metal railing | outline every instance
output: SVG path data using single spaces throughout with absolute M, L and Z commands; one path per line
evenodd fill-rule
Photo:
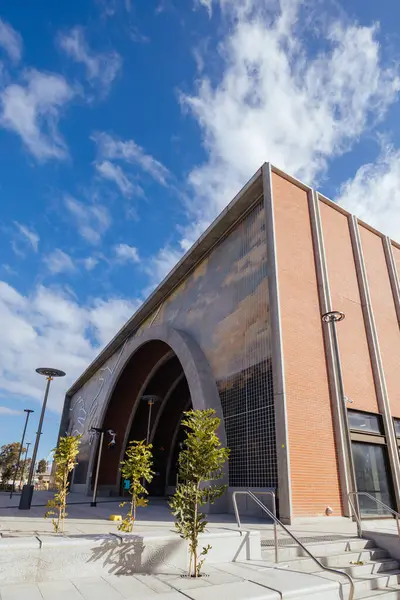
M 343 576 L 349 581 L 350 587 L 348 600 L 353 600 L 354 596 L 355 588 L 354 580 L 347 572 L 331 568 L 325 565 L 307 549 L 299 539 L 279 520 L 275 514 L 271 511 L 256 497 L 254 493 L 249 490 L 245 491 L 236 491 L 232 493 L 232 498 L 236 519 L 239 527 L 241 530 L 241 525 L 237 506 L 236 497 L 238 493 L 246 494 L 273 520 L 275 529 L 279 525 L 300 547 L 321 569 L 333 573 Z M 272 495 L 273 497 L 273 507 L 276 514 L 276 509 L 275 494 L 272 492 L 257 492 L 257 494 Z M 277 533 L 274 534 L 275 544 L 275 557 L 277 558 L 278 537 Z
M 232 500 L 236 519 L 239 529 L 241 529 L 241 524 L 237 505 L 236 496 L 240 494 L 244 495 L 248 495 L 251 497 L 252 491 L 239 490 L 233 492 L 232 496 Z M 257 491 L 257 495 L 271 496 L 272 500 L 272 511 L 274 516 L 276 517 L 276 496 L 274 492 L 270 491 Z M 278 563 L 278 539 L 277 524 L 274 520 L 274 536 L 275 558 L 275 562 Z
M 356 509 L 356 508 L 352 500 L 353 495 L 357 498 L 360 496 L 364 496 L 369 498 L 374 501 L 378 505 L 384 507 L 387 511 L 394 515 L 396 519 L 396 523 L 399 537 L 400 537 L 400 524 L 399 520 L 400 514 L 390 507 L 372 495 L 367 492 L 357 492 L 348 493 L 347 497 L 357 523 L 357 527 L 358 537 L 362 538 L 362 517 L 360 511 Z M 358 502 L 357 505 L 359 507 Z

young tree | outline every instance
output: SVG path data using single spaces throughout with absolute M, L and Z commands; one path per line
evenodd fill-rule
M 129 493 L 131 497 L 129 504 L 130 508 L 125 518 L 118 527 L 118 529 L 127 532 L 131 532 L 136 518 L 136 510 L 138 506 L 147 506 L 148 501 L 145 497 L 148 493 L 147 489 L 142 485 L 146 482 L 151 483 L 154 473 L 152 470 L 153 463 L 152 456 L 152 444 L 148 444 L 144 441 L 131 441 L 128 446 L 125 457 L 125 460 L 120 463 L 122 467 L 121 472 L 124 479 L 129 482 Z M 124 502 L 119 505 L 124 506 L 127 502 Z
M 189 551 L 190 557 L 188 574 L 194 577 L 199 577 L 207 553 L 212 549 L 210 545 L 203 547 L 199 554 L 198 550 L 198 535 L 204 532 L 208 522 L 205 515 L 199 511 L 200 507 L 208 503 L 213 503 L 220 498 L 226 489 L 226 485 L 211 485 L 210 482 L 220 480 L 223 475 L 223 467 L 229 456 L 229 449 L 222 447 L 219 439 L 216 433 L 220 424 L 220 419 L 216 417 L 213 409 L 193 410 L 184 413 L 182 424 L 188 429 L 188 433 L 179 456 L 179 483 L 170 504 L 173 513 L 176 518 L 175 526 L 182 537 L 189 541 Z
M 17 466 L 20 448 L 20 443 L 18 442 L 8 444 L 4 445 L 0 448 L 0 469 L 1 479 L 3 484 L 7 484 L 9 480 L 13 479 L 15 473 L 17 478 L 20 474 L 22 465 L 20 465 L 19 471 L 16 475 L 16 470 Z M 22 448 L 21 456 L 26 449 Z
M 61 437 L 58 444 L 58 447 L 54 449 L 54 460 L 56 465 L 55 474 L 55 480 L 56 492 L 53 499 L 48 501 L 47 506 L 50 510 L 46 512 L 45 517 L 56 515 L 56 519 L 52 520 L 53 525 L 55 532 L 64 532 L 64 522 L 67 515 L 66 509 L 69 484 L 68 478 L 69 474 L 74 468 L 77 463 L 76 458 L 79 452 L 79 447 L 81 436 L 71 436 Z
M 46 472 L 47 468 L 47 462 L 45 459 L 41 459 L 38 463 L 37 468 L 38 480 L 40 484 L 40 488 L 44 487 L 43 486 L 43 478 L 44 480 L 43 474 Z
M 40 474 L 46 473 L 47 467 L 47 462 L 45 459 L 41 459 L 38 464 L 37 469 L 37 473 Z

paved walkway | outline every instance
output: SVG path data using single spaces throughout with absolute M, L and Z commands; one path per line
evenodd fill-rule
M 25 597 L 34 600 L 118 600 L 135 598 L 137 600 L 184 600 L 184 598 L 198 598 L 203 597 L 205 592 L 208 598 L 216 598 L 216 594 L 211 595 L 211 589 L 215 593 L 222 584 L 225 588 L 227 584 L 240 584 L 239 588 L 243 592 L 242 599 L 247 597 L 243 594 L 251 592 L 248 585 L 243 588 L 244 579 L 218 569 L 210 567 L 207 571 L 208 576 L 197 580 L 168 575 L 133 575 L 122 577 L 113 575 L 102 577 L 79 578 L 71 580 L 40 582 L 35 584 L 7 585 L 0 586 L 0 600 L 21 600 Z
M 182 600 L 186 598 L 194 600 L 216 599 L 221 600 L 278 600 L 282 597 L 276 590 L 286 587 L 315 585 L 315 577 L 310 580 L 308 574 L 292 572 L 289 578 L 281 569 L 272 569 L 264 563 L 256 575 L 249 565 L 237 563 L 209 566 L 205 569 L 209 576 L 196 580 L 173 574 L 143 575 L 137 574 L 126 576 L 109 575 L 85 578 L 84 566 L 81 578 L 23 584 L 0 584 L 0 600 L 7 600 L 91 600 L 119 600 L 123 599 L 150 600 Z M 53 495 L 48 492 L 35 492 L 31 511 L 18 511 L 19 494 L 10 499 L 8 494 L 0 493 L 0 536 L 5 537 L 47 536 L 53 532 L 51 522 L 43 518 L 46 511 L 45 503 Z M 119 507 L 120 499 L 107 500 L 100 497 L 97 507 L 90 507 L 90 499 L 80 494 L 70 494 L 65 533 L 70 534 L 99 534 L 116 533 L 118 524 L 109 521 L 110 514 L 122 514 L 124 509 Z M 316 538 L 336 539 L 342 536 L 348 538 L 356 535 L 356 526 L 351 520 L 339 517 L 297 519 L 289 529 L 304 542 L 312 541 Z M 147 508 L 139 509 L 135 532 L 160 535 L 168 534 L 173 529 L 173 518 L 165 502 L 154 499 Z M 243 526 L 247 529 L 259 530 L 265 546 L 273 543 L 273 525 L 262 519 L 248 519 L 243 519 Z M 208 530 L 224 528 L 231 529 L 238 528 L 232 514 L 210 515 Z M 366 529 L 396 532 L 395 520 L 374 520 L 366 522 Z M 280 544 L 291 543 L 290 538 L 280 529 L 279 534 Z M 281 578 L 274 589 L 270 581 L 277 577 Z
M 310 598 L 321 600 L 325 598 L 339 598 L 340 583 L 307 573 L 291 572 L 289 577 L 286 569 L 276 569 L 267 567 L 265 561 L 247 561 L 243 563 L 231 563 L 212 566 L 205 570 L 206 576 L 199 579 L 194 579 L 172 574 L 115 576 L 76 578 L 68 580 L 40 582 L 34 584 L 0 585 L 0 596 L 1 600 L 77 600 L 182 600 L 187 599 L 198 600 L 280 600 L 284 597 L 306 600 Z
M 19 495 L 14 495 L 10 501 L 9 494 L 0 492 L 0 535 L 6 536 L 43 535 L 53 532 L 51 519 L 43 519 L 46 510 L 45 503 L 53 495 L 49 492 L 35 492 L 31 510 L 22 512 L 18 509 Z M 108 500 L 100 497 L 96 507 L 90 507 L 90 498 L 82 494 L 71 493 L 69 496 L 68 517 L 66 521 L 65 534 L 95 534 L 116 533 L 118 523 L 108 521 L 111 514 L 123 514 L 124 509 L 119 506 L 121 499 Z M 318 537 L 353 536 L 357 534 L 355 523 L 349 519 L 340 517 L 322 517 L 320 518 L 297 518 L 289 528 L 295 535 L 303 539 Z M 139 508 L 135 528 L 136 533 L 168 533 L 174 529 L 174 520 L 165 501 L 155 499 L 145 508 Z M 259 530 L 263 540 L 273 540 L 273 526 L 267 519 L 243 518 L 242 525 L 247 529 Z M 219 528 L 238 529 L 233 514 L 211 514 L 208 529 Z M 364 529 L 397 532 L 394 518 L 363 521 Z M 278 537 L 283 540 L 288 537 L 280 528 Z

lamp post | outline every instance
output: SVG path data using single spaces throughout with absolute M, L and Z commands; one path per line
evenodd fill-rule
M 338 311 L 331 311 L 322 315 L 322 320 L 329 328 L 331 333 L 333 346 L 333 351 L 339 396 L 340 396 L 340 407 L 342 415 L 342 423 L 344 427 L 345 455 L 345 461 L 349 468 L 350 492 L 357 492 L 357 487 L 354 461 L 353 457 L 351 440 L 346 402 L 350 400 L 345 396 L 344 389 L 343 378 L 338 341 L 336 327 L 336 323 L 343 321 L 345 318 L 345 313 Z M 357 526 L 359 528 L 360 509 L 357 495 L 354 496 L 354 506 L 356 514 Z
M 144 395 L 140 398 L 145 401 L 146 401 L 149 407 L 148 416 L 147 429 L 146 440 L 146 444 L 149 444 L 150 438 L 151 417 L 152 415 L 152 407 L 155 403 L 156 402 L 161 400 L 160 396 L 154 395 Z
M 92 427 L 89 431 L 100 435 L 99 448 L 98 456 L 96 468 L 95 478 L 92 501 L 90 505 L 92 507 L 97 507 L 97 497 L 98 481 L 100 465 L 104 436 L 106 432 L 110 434 L 111 438 L 109 445 L 109 447 L 113 447 L 116 443 L 115 441 L 116 433 L 112 429 L 108 429 Z
M 33 410 L 29 409 L 23 409 L 26 414 L 26 418 L 22 436 L 21 444 L 20 445 L 18 458 L 11 489 L 10 495 L 10 499 L 11 499 L 15 488 L 15 484 L 18 474 L 23 446 L 27 427 L 30 415 L 30 414 L 34 412 Z
M 61 377 L 65 376 L 65 372 L 57 369 L 49 368 L 40 368 L 36 369 L 37 373 L 46 377 L 47 381 L 41 413 L 34 447 L 29 471 L 27 484 L 23 486 L 22 492 L 19 505 L 19 510 L 29 510 L 31 507 L 34 486 L 32 482 L 34 474 L 35 466 L 42 428 L 47 402 L 49 391 L 51 381 L 56 377 Z
M 24 461 L 21 474 L 20 486 L 19 486 L 21 490 L 21 488 L 23 483 L 23 479 L 25 471 L 28 454 L 29 448 L 31 444 L 29 441 L 26 445 L 26 449 Z

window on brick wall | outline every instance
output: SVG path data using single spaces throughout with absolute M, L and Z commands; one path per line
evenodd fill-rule
M 352 430 L 361 432 L 365 433 L 369 433 L 383 435 L 383 430 L 381 416 L 374 414 L 351 410 L 348 410 L 348 414 L 349 428 Z M 400 429 L 399 434 L 400 436 Z
M 395 434 L 397 438 L 400 438 L 400 420 L 399 418 L 395 418 L 393 419 Z

